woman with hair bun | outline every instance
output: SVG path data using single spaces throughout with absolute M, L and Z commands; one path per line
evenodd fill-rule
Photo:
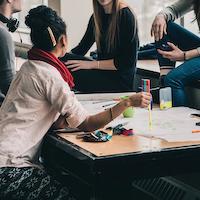
M 54 128 L 77 127 L 82 131 L 92 131 L 104 126 L 123 112 L 128 107 L 133 106 L 148 107 L 151 98 L 149 93 L 142 93 L 134 94 L 110 109 L 94 115 L 89 115 L 76 98 L 75 94 L 69 89 L 74 86 L 73 79 L 70 73 L 63 63 L 58 58 L 66 55 L 67 45 L 66 26 L 62 19 L 52 9 L 45 6 L 39 6 L 29 11 L 25 21 L 26 25 L 31 28 L 31 39 L 34 47 L 28 53 L 28 61 L 24 63 L 11 85 L 5 100 L 0 109 L 0 191 L 0 199 L 63 199 L 73 199 L 67 188 L 60 184 L 44 170 L 39 162 L 40 150 L 42 143 L 44 137 L 50 127 Z

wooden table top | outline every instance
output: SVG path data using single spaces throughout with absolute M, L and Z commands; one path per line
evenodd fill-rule
M 76 134 L 64 133 L 59 133 L 58 136 L 89 152 L 98 157 L 104 156 L 108 156 L 120 154 L 134 153 L 141 152 L 154 152 L 163 150 L 171 148 L 188 147 L 194 145 L 200 145 L 200 141 L 196 142 L 169 142 L 162 140 L 153 138 L 149 138 L 140 136 L 132 135 L 134 136 L 129 136 L 117 135 L 113 136 L 111 140 L 107 142 L 85 142 L 81 139 L 76 139 Z

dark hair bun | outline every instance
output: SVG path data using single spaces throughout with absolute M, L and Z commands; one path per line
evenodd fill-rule
M 34 29 L 40 30 L 41 29 L 46 29 L 51 23 L 55 23 L 56 20 L 57 22 L 57 16 L 56 12 L 52 10 L 52 9 L 45 6 L 38 6 L 38 7 L 31 9 L 25 19 L 25 23 L 29 28 Z
M 50 27 L 56 40 L 57 41 L 62 34 L 66 34 L 66 25 L 64 21 L 57 15 L 56 11 L 55 11 L 50 8 L 46 6 L 42 5 L 35 8 L 31 9 L 25 19 L 25 23 L 31 30 L 31 40 L 32 42 L 35 47 L 40 48 L 44 50 L 52 50 L 53 47 L 51 38 L 47 29 L 49 27 Z

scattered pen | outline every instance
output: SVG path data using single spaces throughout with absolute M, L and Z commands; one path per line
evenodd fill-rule
M 100 101 L 95 101 L 91 104 L 97 104 L 109 102 L 108 100 L 104 100 Z M 110 101 L 112 101 L 111 99 Z
M 150 80 L 148 79 L 142 79 L 142 91 L 147 92 L 151 93 L 149 92 L 151 91 L 150 84 Z M 152 102 L 152 98 L 151 101 L 148 107 L 149 119 L 149 129 L 152 130 L 152 114 L 151 110 L 152 106 L 151 108 Z
M 117 103 L 115 102 L 113 103 L 107 104 L 102 106 L 103 108 L 104 106 L 104 108 L 109 106 L 114 105 Z
M 192 133 L 200 133 L 200 130 L 192 130 Z
M 149 128 L 151 131 L 152 127 L 152 116 L 151 109 L 151 105 L 148 106 L 149 116 Z
M 200 126 L 200 122 L 198 122 L 197 121 L 196 126 Z

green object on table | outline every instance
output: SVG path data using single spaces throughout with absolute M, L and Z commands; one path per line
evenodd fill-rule
M 126 118 L 132 118 L 134 115 L 134 108 L 132 107 L 127 108 L 123 113 L 123 116 Z M 126 99 L 130 97 L 128 96 L 122 96 L 120 98 L 122 99 Z
M 127 108 L 123 113 L 123 116 L 126 118 L 130 118 L 134 116 L 134 108 L 132 107 Z

